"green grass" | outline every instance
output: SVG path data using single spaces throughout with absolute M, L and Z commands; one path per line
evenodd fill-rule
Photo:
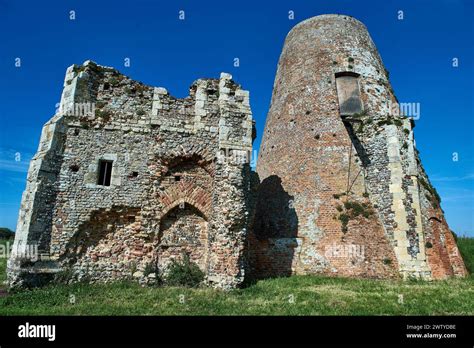
M 208 288 L 194 288 L 164 287 L 160 288 L 142 287 L 134 283 L 95 284 L 53 285 L 42 288 L 17 292 L 5 297 L 0 297 L 0 315 L 206 315 L 474 315 L 474 277 L 432 282 L 415 281 L 411 282 L 333 278 L 314 276 L 296 276 L 288 278 L 279 278 L 260 281 L 246 288 L 226 292 Z M 472 239 L 459 238 L 460 249 L 466 252 L 466 264 L 472 264 L 474 254 Z M 2 262 L 1 279 L 4 279 L 4 270 L 5 262 Z M 75 303 L 69 301 L 74 297 Z

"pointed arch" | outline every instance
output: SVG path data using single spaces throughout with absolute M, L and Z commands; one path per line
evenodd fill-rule
M 186 204 L 191 207 L 195 209 L 201 214 L 202 214 L 203 218 L 207 221 L 209 220 L 208 214 L 205 213 L 206 207 L 205 207 L 189 198 L 190 197 L 182 197 L 174 201 L 163 209 L 161 213 L 160 219 L 162 219 L 167 216 L 169 212 L 176 208 L 181 207 Z
M 206 218 L 207 221 L 211 215 L 212 203 L 212 198 L 211 194 L 202 188 L 189 182 L 179 182 L 178 184 L 170 187 L 160 194 L 159 199 L 163 207 L 159 216 L 162 217 L 172 209 L 182 203 L 186 203 L 198 209 Z

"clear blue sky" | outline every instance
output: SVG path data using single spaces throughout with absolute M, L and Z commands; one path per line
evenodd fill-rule
M 186 97 L 190 83 L 201 77 L 218 77 L 221 71 L 230 72 L 236 81 L 251 92 L 251 104 L 259 135 L 253 147 L 258 149 L 266 115 L 269 107 L 276 66 L 285 36 L 296 23 L 312 16 L 328 13 L 340 13 L 354 16 L 366 24 L 390 74 L 391 81 L 400 102 L 421 102 L 421 117 L 415 129 L 416 140 L 425 168 L 443 200 L 442 205 L 451 228 L 459 234 L 474 236 L 473 79 L 473 6 L 470 1 L 451 0 L 343 1 L 332 0 L 284 1 L 160 1 L 156 0 L 112 1 L 71 0 L 67 1 L 0 1 L 0 75 L 1 117 L 0 140 L 0 225 L 15 229 L 22 191 L 25 187 L 28 163 L 37 148 L 42 125 L 54 114 L 55 104 L 59 102 L 65 70 L 69 65 L 91 59 L 100 64 L 115 67 L 134 79 L 155 86 L 162 86 L 178 97 Z M 179 10 L 185 10 L 185 21 L 178 20 Z M 459 58 L 459 68 L 452 67 L 453 57 Z M 125 57 L 131 58 L 131 67 L 124 67 Z M 21 68 L 14 67 L 16 57 L 21 58 Z M 233 67 L 234 58 L 240 58 L 240 67 Z M 294 10 L 295 20 L 289 20 L 287 13 Z M 397 19 L 399 9 L 404 12 L 404 20 Z M 71 10 L 75 11 L 76 20 L 68 19 Z M 458 153 L 459 161 L 452 161 L 454 152 Z M 20 153 L 21 161 L 15 161 L 15 153 Z

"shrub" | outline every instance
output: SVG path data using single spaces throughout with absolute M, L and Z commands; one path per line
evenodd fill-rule
M 152 277 L 152 281 L 154 285 L 162 285 L 162 280 L 160 272 L 158 267 L 156 263 L 151 262 L 146 264 L 144 269 L 143 272 L 144 276 L 147 277 L 152 274 L 153 274 L 155 275 L 154 280 Z
M 181 261 L 173 260 L 169 268 L 168 273 L 166 279 L 166 284 L 172 286 L 178 286 L 197 287 L 204 279 L 204 274 L 195 263 L 191 261 L 188 254 L 183 254 L 183 257 Z
M 86 67 L 82 65 L 78 66 L 79 65 L 74 65 L 73 70 L 76 75 L 85 70 L 86 68 Z
M 106 104 L 104 101 L 97 101 L 96 103 L 96 107 L 100 109 L 104 107 Z
M 383 260 L 383 264 L 388 265 L 392 264 L 392 260 L 388 258 L 384 258 Z
M 356 217 L 360 215 L 364 215 L 365 216 L 367 212 L 367 204 L 361 203 L 354 201 L 348 201 L 344 203 L 344 207 L 348 210 L 352 210 L 351 212 L 351 216 L 354 217 Z
M 474 238 L 464 237 L 457 237 L 457 244 L 460 252 L 462 256 L 467 269 L 471 273 L 471 277 L 473 277 L 474 269 Z
M 95 111 L 95 115 L 97 118 L 101 118 L 103 122 L 107 122 L 110 121 L 112 115 L 110 111 L 106 110 L 96 109 Z
M 119 79 L 115 77 L 111 77 L 109 80 L 109 84 L 112 86 L 117 86 L 120 82 L 120 80 Z
M 356 218 L 361 215 L 366 218 L 370 218 L 374 213 L 369 204 L 367 203 L 360 203 L 356 201 L 345 201 L 343 207 L 339 205 L 335 207 L 340 213 L 338 218 L 341 222 L 342 227 L 341 228 L 342 232 L 345 233 L 348 231 L 348 224 L 350 220 Z
M 10 239 L 14 238 L 14 232 L 11 230 L 7 228 L 0 228 L 0 239 Z
M 339 219 L 341 222 L 342 227 L 341 228 L 342 232 L 345 233 L 348 231 L 348 223 L 350 219 L 349 215 L 345 214 L 346 213 L 342 213 L 339 215 Z

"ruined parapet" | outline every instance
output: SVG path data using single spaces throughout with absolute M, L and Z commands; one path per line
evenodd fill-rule
M 252 119 L 247 93 L 225 73 L 218 79 L 200 79 L 191 85 L 189 96 L 181 99 L 173 97 L 162 87 L 151 87 L 130 79 L 114 69 L 87 61 L 82 66 L 73 65 L 67 69 L 60 106 L 56 115 L 45 125 L 39 149 L 32 162 L 22 203 L 15 243 L 19 252 L 9 260 L 9 281 L 11 286 L 37 285 L 59 271 L 70 276 L 71 281 L 85 279 L 94 282 L 133 278 L 144 284 L 155 281 L 157 274 L 164 275 L 171 261 L 187 254 L 204 272 L 208 283 L 220 288 L 234 288 L 244 280 L 243 251 L 248 222 L 246 206 L 250 157 L 233 157 L 235 151 L 250 153 L 252 141 Z M 27 244 L 39 244 L 44 260 L 24 260 L 18 256 Z
M 293 28 L 287 36 L 279 62 L 273 90 L 272 102 L 265 126 L 257 167 L 261 182 L 254 226 L 254 236 L 258 242 L 255 247 L 254 268 L 257 275 L 308 273 L 371 277 L 392 277 L 399 274 L 405 277 L 439 278 L 428 259 L 426 251 L 427 217 L 431 214 L 424 203 L 424 190 L 418 182 L 422 176 L 414 146 L 411 120 L 393 113 L 397 100 L 390 85 L 387 72 L 365 26 L 354 18 L 342 15 L 322 15 L 305 20 Z M 450 272 L 463 275 L 462 266 L 457 266 Z M 451 266 L 463 263 L 458 254 L 456 263 L 448 262 Z M 457 248 L 450 243 L 451 254 L 456 254 Z

